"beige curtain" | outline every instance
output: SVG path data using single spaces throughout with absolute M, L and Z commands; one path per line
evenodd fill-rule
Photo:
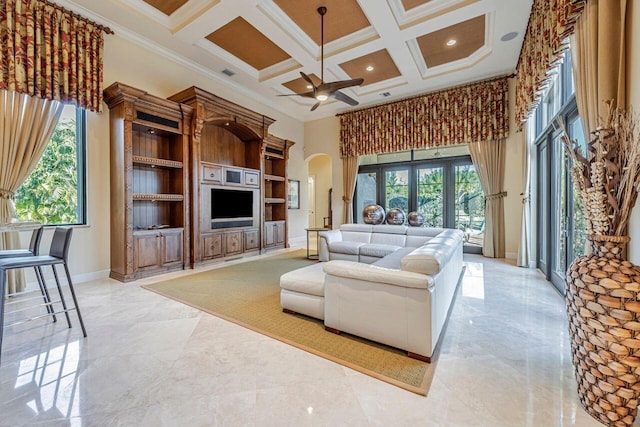
M 574 78 L 577 105 L 582 121 L 585 135 L 589 140 L 592 131 L 598 126 L 599 118 L 607 117 L 607 108 L 603 101 L 613 100 L 616 107 L 626 108 L 625 81 L 625 28 L 627 0 L 589 0 L 576 24 L 575 31 L 571 38 L 572 66 Z
M 15 213 L 12 199 L 14 194 L 37 164 L 55 128 L 63 108 L 63 104 L 57 101 L 47 100 L 10 91 L 0 90 L 0 223 L 6 223 L 15 217 Z M 0 249 L 10 249 L 19 247 L 19 240 L 16 232 L 2 234 L 0 241 Z M 10 274 L 8 280 L 8 293 L 21 292 L 24 288 L 24 280 L 22 274 Z
M 344 204 L 343 223 L 347 224 L 349 223 L 353 223 L 353 206 L 352 202 L 356 184 L 358 169 L 358 156 L 342 157 L 343 167 L 343 188 L 344 194 L 343 198 Z
M 530 163 L 529 140 L 529 134 L 528 129 L 524 134 L 524 142 L 522 166 L 522 210 L 521 229 L 520 244 L 517 257 L 517 265 L 521 267 L 529 267 L 530 259 L 530 236 L 529 234 L 531 230 L 530 223 L 530 180 L 529 173 Z
M 505 258 L 504 196 L 507 194 L 503 190 L 505 166 L 505 138 L 493 141 L 483 141 L 469 144 L 469 150 L 485 195 L 486 204 L 485 215 L 485 229 L 483 249 L 483 256 L 497 258 Z

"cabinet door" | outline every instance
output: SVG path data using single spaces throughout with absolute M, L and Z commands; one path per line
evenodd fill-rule
M 162 241 L 163 264 L 179 263 L 183 262 L 183 230 L 172 230 L 170 231 L 163 231 L 161 234 L 162 238 L 161 243 Z
M 242 253 L 243 247 L 242 242 L 243 234 L 240 230 L 239 232 L 229 232 L 224 234 L 225 242 L 225 255 L 229 255 L 238 253 Z
M 152 233 L 154 234 L 134 235 L 134 262 L 135 270 L 146 270 L 159 267 L 160 263 L 160 255 L 158 239 L 158 234 Z
M 275 241 L 276 245 L 279 245 L 284 244 L 285 238 L 285 223 L 277 223 L 275 227 Z
M 268 246 L 273 246 L 275 243 L 275 224 L 273 223 L 265 223 L 265 246 L 270 247 Z
M 253 250 L 259 248 L 259 234 L 258 230 L 245 230 L 244 233 L 244 250 L 247 251 Z
M 202 181 L 207 182 L 214 183 L 218 183 L 218 184 L 222 182 L 222 167 L 217 165 L 202 165 Z
M 202 259 L 210 259 L 220 257 L 223 255 L 222 246 L 222 235 L 218 233 L 218 234 L 205 235 L 201 238 L 202 248 Z

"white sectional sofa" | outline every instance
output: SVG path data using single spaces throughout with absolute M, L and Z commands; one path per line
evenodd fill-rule
M 300 313 L 323 319 L 327 330 L 338 333 L 342 331 L 406 350 L 411 357 L 430 361 L 443 329 L 463 267 L 462 255 L 463 235 L 459 230 L 435 228 L 415 228 L 402 226 L 346 224 L 339 229 L 320 233 L 320 260 L 324 262 L 287 273 L 281 277 L 281 303 L 284 311 Z

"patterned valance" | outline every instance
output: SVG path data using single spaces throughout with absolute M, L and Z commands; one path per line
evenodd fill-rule
M 520 124 L 525 121 L 538 104 L 542 94 L 561 59 L 563 53 L 568 47 L 568 37 L 572 34 L 577 20 L 585 5 L 585 0 L 534 0 L 516 71 L 517 78 L 516 101 L 515 112 L 516 122 Z
M 42 98 L 74 103 L 80 107 L 95 111 L 102 111 L 103 60 L 103 32 L 112 33 L 109 29 L 92 22 L 59 6 L 44 0 L 1 0 L 0 5 L 0 88 Z
M 432 147 L 499 139 L 508 137 L 508 81 L 505 77 L 495 80 L 485 81 L 422 95 L 395 102 L 341 114 L 341 156 L 346 157 L 370 154 L 379 154 Z

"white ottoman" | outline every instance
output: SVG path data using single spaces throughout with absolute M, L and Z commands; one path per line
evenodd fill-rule
M 281 297 L 281 305 L 284 312 L 295 314 L 299 313 L 319 319 L 324 319 L 324 280 L 325 274 L 323 270 L 323 263 L 320 262 L 309 266 L 286 273 L 280 277 Z

